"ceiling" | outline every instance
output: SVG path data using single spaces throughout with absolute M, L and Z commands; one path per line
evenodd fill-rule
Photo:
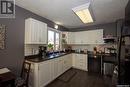
M 128 0 L 92 0 L 91 3 L 91 9 L 92 9 L 95 21 L 95 22 L 90 24 L 86 24 L 82 23 L 82 21 L 76 16 L 72 10 L 72 8 L 86 3 L 90 0 L 16 0 L 16 5 L 17 5 L 30 11 L 48 19 L 60 25 L 62 25 L 68 28 L 74 28 L 87 26 L 91 25 L 102 24 L 106 23 L 115 22 L 117 19 L 124 18 L 125 8 L 128 2 Z

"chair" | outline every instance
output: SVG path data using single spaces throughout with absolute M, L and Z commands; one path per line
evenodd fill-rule
M 31 63 L 25 62 L 24 60 L 21 73 L 20 77 L 16 79 L 16 87 L 30 87 L 28 85 L 29 79 L 29 75 L 30 71 Z

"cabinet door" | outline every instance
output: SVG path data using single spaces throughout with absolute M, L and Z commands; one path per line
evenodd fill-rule
M 79 60 L 78 58 L 78 54 L 73 54 L 73 67 L 78 68 L 78 64 Z
M 60 66 L 57 66 L 61 64 L 58 64 L 59 60 L 58 58 L 56 59 L 54 59 L 54 78 L 57 78 L 59 74 L 58 75 L 59 71 L 58 73 L 58 67 Z
M 87 68 L 88 63 L 87 65 L 88 61 L 87 59 L 88 59 L 86 54 L 80 54 L 79 57 L 80 55 L 79 60 L 79 64 L 80 62 L 79 66 L 80 68 L 86 71 L 88 71 L 88 66 Z
M 28 19 L 26 19 L 25 22 L 25 43 L 28 44 L 34 43 L 37 42 L 36 39 L 37 41 L 36 30 L 38 27 L 37 22 L 34 20 L 30 18 Z
M 92 31 L 93 35 L 93 36 L 92 39 L 93 37 L 93 42 L 91 43 L 96 44 L 103 44 L 103 29 L 98 29 L 100 30 L 94 30 Z
M 78 68 L 79 68 L 79 59 L 78 54 L 75 54 L 75 67 Z
M 69 32 L 68 35 L 68 44 L 74 44 L 75 42 L 75 38 L 74 40 L 75 36 L 75 33 L 73 32 Z
M 46 44 L 47 42 L 47 24 L 44 23 L 40 21 L 36 20 L 32 18 L 29 18 L 25 20 L 25 44 Z
M 70 55 L 67 55 L 67 70 L 71 68 L 72 66 L 72 54 L 68 54 Z
M 47 42 L 47 24 L 43 23 L 44 22 L 39 22 L 39 32 L 38 30 L 39 34 L 39 43 L 44 44 L 48 43 Z
M 66 56 L 63 56 L 63 72 L 67 71 L 69 66 L 69 63 L 68 58 L 69 60 L 68 55 L 64 55 Z
M 63 72 L 67 71 L 68 69 L 72 67 L 72 61 L 71 54 L 63 56 L 62 60 L 63 58 Z
M 64 73 L 66 70 L 66 56 L 63 56 L 62 60 L 63 62 L 63 66 L 62 69 Z
M 81 35 L 80 32 L 75 32 L 75 36 L 74 39 L 75 37 L 75 42 L 73 43 L 77 44 L 80 44 L 81 42 L 81 37 L 80 39 Z
M 56 78 L 55 73 L 55 61 L 54 60 L 56 59 L 51 59 L 53 60 L 49 60 L 51 65 L 50 69 L 51 67 L 50 71 L 51 69 L 50 75 L 51 73 L 51 81 L 55 79 Z
M 48 84 L 51 80 L 51 66 L 50 61 L 46 61 L 39 64 L 39 70 L 38 74 L 39 80 L 39 87 L 43 87 Z
M 95 30 L 87 31 L 88 34 L 87 34 L 90 39 L 91 37 L 91 41 L 89 38 L 88 40 L 88 44 L 103 44 L 103 29 L 98 29 L 100 30 Z
M 88 70 L 87 63 L 87 55 L 85 54 L 73 54 L 73 67 L 87 71 Z
M 32 29 L 31 34 L 32 32 L 31 37 L 31 43 L 38 44 L 39 42 L 39 24 L 36 20 L 32 20 L 32 25 L 31 23 Z
M 72 54 L 72 66 L 75 67 L 76 65 L 75 54 Z
M 63 59 L 62 58 L 58 58 L 58 76 L 62 74 L 63 72 Z

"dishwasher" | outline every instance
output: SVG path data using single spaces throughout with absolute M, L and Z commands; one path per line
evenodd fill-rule
M 108 76 L 112 76 L 113 75 L 114 67 L 115 65 L 113 63 L 109 63 L 105 62 L 103 66 L 104 66 L 104 72 L 103 70 L 104 75 Z
M 108 76 L 112 76 L 113 74 L 114 69 L 116 61 L 116 56 L 110 55 L 108 56 L 104 56 L 103 61 L 103 74 Z

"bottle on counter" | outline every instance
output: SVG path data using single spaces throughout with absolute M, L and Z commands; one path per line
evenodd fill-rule
M 93 49 L 93 53 L 96 54 L 97 52 L 97 47 L 94 47 Z
M 86 49 L 82 50 L 85 52 L 83 53 L 87 53 L 88 50 Z

